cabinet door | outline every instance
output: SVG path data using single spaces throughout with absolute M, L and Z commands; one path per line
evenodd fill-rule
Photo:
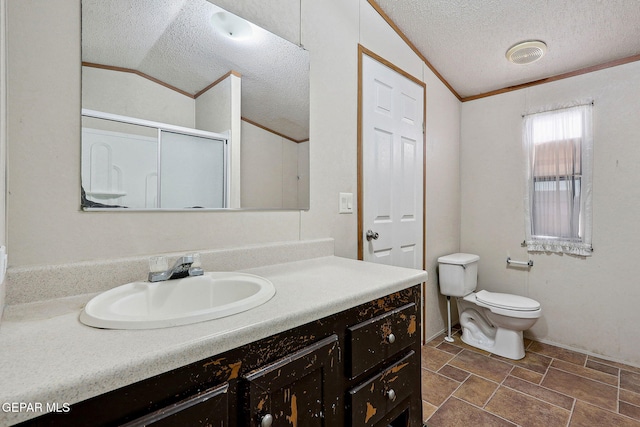
M 330 427 L 340 425 L 340 420 L 336 413 L 337 405 L 343 405 L 342 393 L 340 389 L 340 354 L 337 334 L 327 338 L 252 372 L 244 377 L 249 383 L 249 425 L 253 427 L 303 426 L 307 427 L 324 426 Z
M 152 413 L 123 425 L 122 427 L 142 427 L 146 426 L 161 427 L 188 426 L 195 426 L 226 427 L 230 425 L 228 419 L 228 408 L 229 404 L 228 400 L 229 384 L 226 383 L 205 391 L 175 404 Z

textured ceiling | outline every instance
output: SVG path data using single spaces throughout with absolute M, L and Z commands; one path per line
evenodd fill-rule
M 189 93 L 195 94 L 231 70 L 242 73 L 242 116 L 296 140 L 308 139 L 309 131 L 309 54 L 299 47 L 258 27 L 254 27 L 255 37 L 250 40 L 232 40 L 216 32 L 210 23 L 211 16 L 222 9 L 205 0 L 82 0 L 82 61 L 136 70 Z
M 640 0 L 384 0 L 373 0 L 426 59 L 442 76 L 462 99 L 594 66 L 640 54 Z M 505 58 L 505 52 L 516 43 L 537 38 L 548 45 L 547 55 L 535 63 L 525 65 L 510 64 Z
M 579 70 L 640 54 L 640 0 L 369 0 L 374 6 L 378 6 L 462 99 Z M 308 138 L 308 55 L 301 61 L 294 60 L 301 49 L 265 32 L 265 39 L 277 39 L 275 48 L 255 44 L 230 46 L 208 26 L 208 19 L 217 9 L 208 0 L 83 0 L 83 60 L 138 70 L 194 94 L 233 68 L 243 74 L 243 116 L 297 139 Z M 300 0 L 209 0 L 264 26 L 295 43 L 300 43 Z M 548 54 L 539 61 L 528 65 L 516 65 L 505 61 L 505 52 L 517 42 L 538 38 L 548 44 Z M 292 81 L 276 77 L 291 68 L 298 70 Z M 260 57 L 276 68 L 269 72 L 259 61 Z M 236 59 L 222 60 L 232 52 L 240 52 Z M 290 111 L 284 111 L 278 104 L 290 104 Z M 257 88 L 259 81 L 272 81 Z M 246 95 L 255 97 L 255 101 L 244 99 Z

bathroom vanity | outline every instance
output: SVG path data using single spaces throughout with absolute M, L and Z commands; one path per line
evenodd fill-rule
M 366 263 L 334 257 L 316 259 L 246 270 L 270 279 L 277 288 L 276 296 L 262 306 L 242 314 L 189 326 L 143 331 L 99 330 L 82 325 L 75 319 L 78 336 L 111 342 L 115 347 L 111 358 L 96 354 L 95 364 L 78 363 L 84 379 L 68 412 L 42 414 L 22 422 L 23 426 L 88 425 L 164 426 L 187 425 L 235 426 L 421 426 L 420 367 L 421 311 L 421 283 L 427 279 L 425 272 Z M 72 392 L 74 379 L 59 378 L 60 384 L 51 384 L 47 397 L 34 395 L 31 401 L 59 401 Z M 126 362 L 126 345 L 156 343 L 164 338 L 166 345 L 153 350 L 129 351 L 129 356 L 137 360 Z M 73 363 L 58 361 L 54 363 L 70 367 Z M 99 367 L 101 360 L 111 366 Z

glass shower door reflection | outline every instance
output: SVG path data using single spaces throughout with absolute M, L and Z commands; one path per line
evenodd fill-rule
M 226 158 L 225 141 L 216 139 L 166 131 L 161 131 L 160 147 L 160 208 L 169 209 L 200 208 L 226 208 Z

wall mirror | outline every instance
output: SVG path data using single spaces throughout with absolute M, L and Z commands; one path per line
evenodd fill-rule
M 244 209 L 309 209 L 309 54 L 304 49 L 228 12 L 208 0 L 82 0 L 82 206 L 83 210 Z

